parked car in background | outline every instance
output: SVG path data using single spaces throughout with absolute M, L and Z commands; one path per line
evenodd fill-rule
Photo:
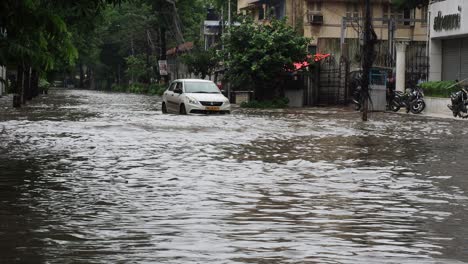
M 231 110 L 231 106 L 228 99 L 222 94 L 220 90 L 214 82 L 208 80 L 190 79 L 179 79 L 172 82 L 162 96 L 163 101 L 162 104 L 162 113 L 168 113 L 191 114 L 195 113 L 202 114 L 209 114 L 213 113 L 230 114 Z

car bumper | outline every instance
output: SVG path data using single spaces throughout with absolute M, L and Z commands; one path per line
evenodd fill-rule
M 204 106 L 199 104 L 195 105 L 196 104 L 187 104 L 186 107 L 187 113 L 192 114 L 218 114 L 216 113 L 223 114 L 230 114 L 231 110 L 231 108 L 230 104 L 224 104 L 218 107 L 213 108 L 211 107 Z

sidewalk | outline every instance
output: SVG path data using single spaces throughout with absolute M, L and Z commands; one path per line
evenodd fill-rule
M 449 119 L 456 120 L 467 121 L 468 119 L 464 119 L 459 117 L 455 118 L 452 113 L 448 111 L 447 113 L 442 113 L 424 112 L 424 111 L 420 114 L 405 113 L 407 112 L 404 109 L 397 112 L 387 111 L 384 113 L 393 113 L 403 115 L 410 115 L 417 116 L 434 118 Z

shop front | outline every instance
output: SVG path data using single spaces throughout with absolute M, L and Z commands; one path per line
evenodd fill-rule
M 431 3 L 430 9 L 430 43 L 429 48 L 430 70 L 429 78 L 431 81 L 448 80 L 468 80 L 468 1 L 462 0 L 444 0 Z

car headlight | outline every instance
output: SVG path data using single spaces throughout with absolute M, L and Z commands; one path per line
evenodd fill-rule
M 225 105 L 229 105 L 230 103 L 229 99 L 225 99 L 224 102 Z
M 189 97 L 187 97 L 188 102 L 191 104 L 199 104 L 199 103 L 196 99 Z

